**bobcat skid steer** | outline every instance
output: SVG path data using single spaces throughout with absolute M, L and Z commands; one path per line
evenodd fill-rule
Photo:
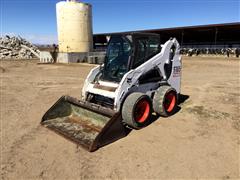
M 181 58 L 179 54 L 179 45 L 176 39 L 172 38 L 162 45 L 160 43 L 160 39 L 159 35 L 150 33 L 130 33 L 126 34 L 116 34 L 111 37 L 108 44 L 107 51 L 104 64 L 96 67 L 91 70 L 86 79 L 82 91 L 82 101 L 69 96 L 62 96 L 45 114 L 42 119 L 41 124 L 48 128 L 81 145 L 89 151 L 93 151 L 122 137 L 126 136 L 129 129 L 140 129 L 149 124 L 153 113 L 163 116 L 169 116 L 173 114 L 177 106 L 178 96 L 180 92 L 181 70 Z

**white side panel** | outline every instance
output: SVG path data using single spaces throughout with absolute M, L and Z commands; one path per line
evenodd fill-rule
M 88 75 L 86 79 L 85 80 L 82 90 L 82 99 L 85 100 L 86 100 L 86 91 L 88 91 L 89 86 L 94 80 L 96 76 L 100 71 L 101 66 L 100 65 L 96 67 L 91 70 Z
M 181 66 L 182 68 L 181 56 L 177 54 L 176 55 L 174 58 L 172 70 L 172 73 L 168 80 L 168 82 L 171 86 L 172 87 L 178 92 L 176 93 L 180 93 L 181 89 Z

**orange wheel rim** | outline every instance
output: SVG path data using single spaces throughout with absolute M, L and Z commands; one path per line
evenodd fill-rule
M 174 92 L 170 91 L 165 97 L 164 105 L 165 109 L 167 112 L 171 112 L 174 108 L 176 103 L 176 96 Z
M 139 101 L 136 106 L 134 114 L 135 119 L 138 123 L 142 123 L 146 121 L 149 115 L 150 111 L 150 106 L 148 101 L 144 100 L 140 101 Z

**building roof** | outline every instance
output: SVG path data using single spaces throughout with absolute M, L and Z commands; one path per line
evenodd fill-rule
M 235 44 L 236 45 L 240 45 L 240 22 L 234 22 L 230 23 L 214 24 L 202 25 L 192 26 L 176 27 L 170 28 L 150 29 L 140 30 L 120 32 L 94 34 L 94 42 L 97 43 L 102 43 L 106 42 L 106 36 L 108 36 L 121 33 L 131 33 L 135 32 L 142 33 L 155 33 L 160 35 L 161 39 L 162 42 L 166 42 L 169 38 L 173 37 L 177 38 L 177 39 L 181 45 L 199 45 L 203 44 L 214 45 L 224 45 L 226 44 L 231 45 Z
M 216 28 L 229 28 L 233 29 L 240 30 L 240 22 L 234 22 L 230 23 L 226 23 L 216 24 L 198 25 L 190 26 L 174 27 L 168 28 L 150 29 L 139 30 L 129 31 L 120 32 L 116 32 L 98 33 L 93 35 L 109 35 L 123 33 L 140 32 L 160 32 L 167 31 L 184 30 L 191 30 L 196 29 L 200 31 L 203 30 L 211 29 Z

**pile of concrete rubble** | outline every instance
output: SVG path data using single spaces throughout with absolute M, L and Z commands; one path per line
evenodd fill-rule
M 0 59 L 26 59 L 39 58 L 40 54 L 40 52 L 37 47 L 31 44 L 31 43 L 24 39 L 19 36 L 18 37 L 14 36 L 11 37 L 7 35 L 3 37 L 0 37 Z

